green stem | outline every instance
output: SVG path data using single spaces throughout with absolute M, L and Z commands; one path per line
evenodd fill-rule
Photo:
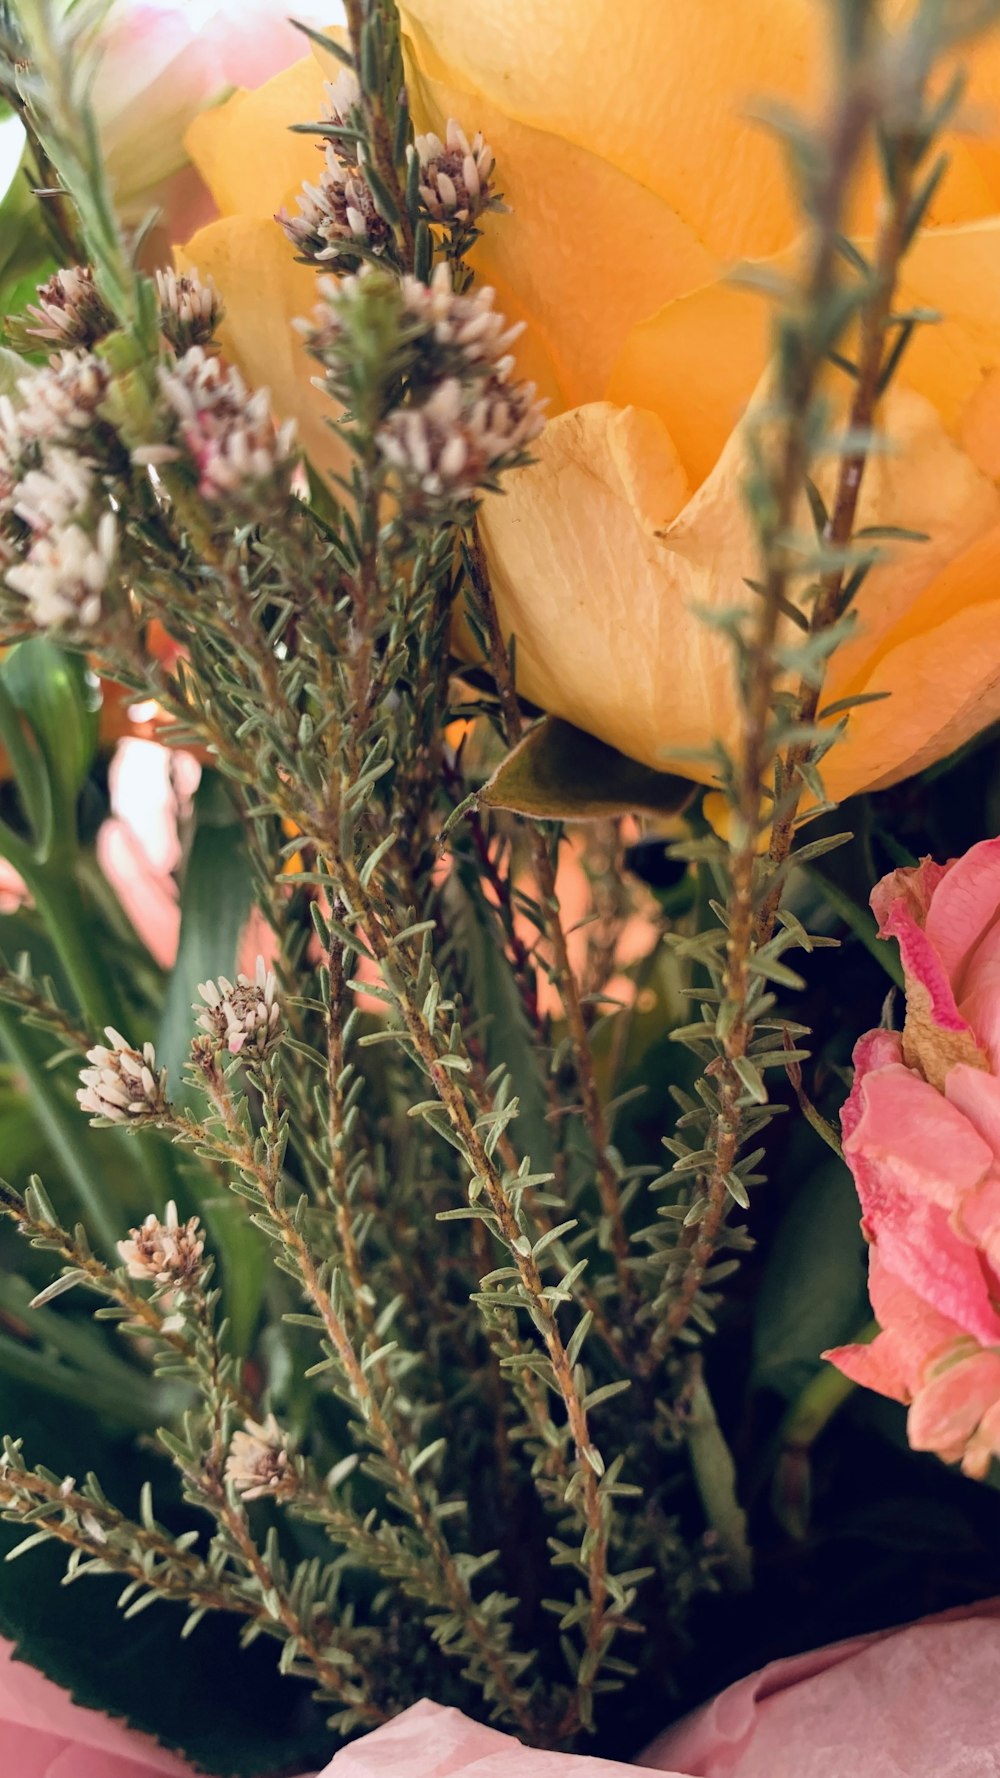
M 830 1421 L 849 1398 L 857 1385 L 831 1364 L 824 1364 L 790 1407 L 781 1426 L 779 1437 L 782 1448 L 802 1451 L 810 1449 Z M 854 1336 L 853 1344 L 869 1344 L 879 1332 L 878 1325 L 873 1319 Z

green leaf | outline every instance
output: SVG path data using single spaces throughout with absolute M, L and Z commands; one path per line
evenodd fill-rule
M 856 1191 L 847 1167 L 831 1158 L 809 1168 L 778 1229 L 757 1296 L 755 1312 L 753 1381 L 757 1387 L 773 1389 L 789 1397 L 798 1393 L 820 1369 L 820 1353 L 828 1347 L 852 1338 L 868 1316 L 863 1240 Z M 801 1152 L 821 1153 L 811 1137 Z
M 751 1587 L 753 1578 L 753 1560 L 748 1538 L 747 1518 L 738 1498 L 738 1481 L 735 1463 L 716 1416 L 715 1409 L 698 1363 L 688 1386 L 688 1412 L 685 1424 L 685 1434 L 695 1479 L 706 1516 L 726 1560 L 729 1584 L 736 1590 L 745 1591 Z
M 244 833 L 223 779 L 207 771 L 195 797 L 195 830 L 181 890 L 181 926 L 177 959 L 170 980 L 157 1046 L 158 1057 L 167 1069 L 170 1095 L 175 1102 L 191 1103 L 194 1095 L 183 1079 L 183 1069 L 196 1028 L 192 1004 L 198 999 L 198 983 L 223 974 L 234 977 L 240 938 L 252 907 L 251 870 Z M 265 1281 L 266 1259 L 263 1239 L 248 1221 L 237 1200 L 215 1191 L 199 1205 L 222 1265 L 226 1312 L 230 1319 L 232 1344 L 239 1354 L 247 1351 L 259 1313 Z
M 2 314 L 12 313 L 16 305 L 8 300 L 9 287 L 27 283 L 29 300 L 51 266 L 51 247 L 43 225 L 41 207 L 33 193 L 28 175 L 29 159 L 25 152 L 14 176 L 0 200 L 0 290 L 4 298 Z
M 240 939 L 252 906 L 251 870 L 243 829 L 222 779 L 207 771 L 195 797 L 194 817 L 195 829 L 181 888 L 181 922 L 178 953 L 171 977 L 156 1047 L 158 1057 L 167 1069 L 171 1098 L 184 1100 L 183 1071 L 196 1025 L 192 1005 L 198 998 L 198 983 L 221 975 L 234 976 Z
M 99 699 L 83 658 L 60 648 L 46 639 L 37 636 L 14 646 L 4 658 L 0 673 L 13 704 L 27 720 L 37 740 L 48 775 L 52 810 L 50 848 L 65 852 L 75 846 L 77 801 L 97 749 Z
M 593 820 L 628 812 L 667 814 L 683 809 L 695 793 L 695 786 L 686 779 L 642 765 L 593 736 L 556 717 L 545 717 L 526 734 L 480 791 L 482 803 L 542 819 Z
M 521 1152 L 530 1155 L 534 1168 L 547 1171 L 553 1163 L 554 1148 L 540 1054 L 536 1049 L 514 974 L 502 953 L 494 925 L 471 885 L 473 879 L 467 866 L 460 859 L 444 885 L 443 896 L 449 930 L 454 933 L 468 981 L 470 1002 L 483 1022 L 483 1036 L 488 1071 L 503 1063 L 510 1075 L 519 1105 L 514 1137 Z

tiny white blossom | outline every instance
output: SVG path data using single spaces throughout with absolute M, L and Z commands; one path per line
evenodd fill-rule
M 212 339 L 225 312 L 221 297 L 210 277 L 203 279 L 195 272 L 180 275 L 172 268 L 157 269 L 155 276 L 160 306 L 160 323 L 163 334 L 177 352 L 184 353 L 193 346 L 206 344 Z
M 449 118 L 444 142 L 433 132 L 417 136 L 409 153 L 417 155 L 420 165 L 419 194 L 431 220 L 469 224 L 487 208 L 502 208 L 491 185 L 496 159 L 480 132 L 470 141 L 456 120 Z
M 6 570 L 6 584 L 25 600 L 34 623 L 41 628 L 67 627 L 85 629 L 95 625 L 101 613 L 103 592 L 114 574 L 117 551 L 117 531 L 114 513 L 106 511 L 92 532 L 79 523 L 55 524 L 37 534 L 25 558 Z M 55 510 L 56 492 L 49 494 Z
M 18 379 L 16 388 L 21 403 L 16 409 L 16 425 L 20 439 L 45 444 L 65 443 L 94 426 L 98 410 L 107 393 L 109 374 L 101 359 L 92 354 L 77 350 L 67 350 L 54 355 L 48 364 Z
M 198 991 L 204 1005 L 195 1004 L 193 1010 L 199 1014 L 197 1024 L 201 1030 L 227 1047 L 231 1054 L 252 1053 L 262 1057 L 269 1054 L 281 1037 L 280 1007 L 276 998 L 276 978 L 261 955 L 257 957 L 254 978 L 238 973 L 235 985 L 224 976 L 199 984 Z
M 118 1252 L 131 1278 L 174 1289 L 199 1281 L 204 1270 L 204 1240 L 199 1219 L 195 1216 L 180 1224 L 175 1201 L 168 1202 L 164 1221 L 151 1212 L 138 1228 L 132 1228 L 128 1239 L 117 1243 Z
M 81 1108 L 98 1118 L 122 1123 L 161 1118 L 168 1108 L 165 1088 L 165 1071 L 157 1070 L 154 1046 L 147 1042 L 140 1051 L 132 1048 L 115 1028 L 109 1027 L 105 1030 L 110 1045 L 98 1045 L 87 1052 L 88 1065 L 80 1073 L 81 1086 L 76 1095 Z
M 56 271 L 37 291 L 37 303 L 29 305 L 23 331 L 28 336 L 62 346 L 90 346 L 106 336 L 115 327 L 115 317 L 96 286 L 93 269 L 88 266 L 76 266 Z
M 499 473 L 522 459 L 527 447 L 543 428 L 544 414 L 533 384 L 488 380 L 468 387 L 454 377 L 443 382 L 424 403 L 396 410 L 378 433 L 379 449 L 418 502 L 434 507 L 465 503 L 480 489 L 491 486 Z
M 262 1424 L 249 1419 L 244 1424 L 244 1429 L 233 1434 L 225 1469 L 225 1477 L 245 1502 L 269 1495 L 273 1497 L 287 1496 L 295 1490 L 297 1479 L 291 1464 L 288 1442 L 272 1413 Z
M 253 507 L 269 491 L 272 496 L 286 489 L 294 462 L 294 422 L 287 422 L 276 429 L 272 418 L 268 392 L 263 389 L 251 394 L 236 367 L 227 367 L 195 345 L 170 369 L 160 370 L 162 393 L 177 422 L 177 431 L 185 453 L 197 468 L 199 493 L 207 500 Z M 137 460 L 149 461 L 149 452 L 136 454 Z

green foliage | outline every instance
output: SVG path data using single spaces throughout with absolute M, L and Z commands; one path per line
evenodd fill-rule
M 678 813 L 690 801 L 694 791 L 690 781 L 643 767 L 587 733 L 557 718 L 547 717 L 531 728 L 478 794 L 480 802 L 488 807 L 506 809 L 528 817 L 569 821 L 594 820 L 632 812 L 655 815 Z
M 462 305 L 475 223 L 429 225 L 410 138 L 397 15 L 391 0 L 347 0 L 350 48 L 327 46 L 359 79 L 346 119 L 313 127 L 344 154 L 371 232 L 337 236 L 340 282 L 308 332 L 342 454 L 338 474 L 291 496 L 291 458 L 237 386 L 169 346 L 155 292 L 116 221 L 86 102 L 90 20 L 25 0 L 14 94 L 37 167 L 57 167 L 73 205 L 45 199 L 47 224 L 73 261 L 91 265 L 117 326 L 98 346 L 81 524 L 117 529 L 114 574 L 66 620 L 65 650 L 34 634 L 0 666 L 0 732 L 13 776 L 0 813 L 0 849 L 23 873 L 35 907 L 7 917 L 0 995 L 14 1179 L 1 1187 L 0 1403 L 26 1441 L 5 1446 L 0 1501 L 31 1563 L 68 1551 L 68 1574 L 119 1592 L 125 1627 L 95 1606 L 100 1631 L 78 1652 L 79 1622 L 0 1584 L 0 1614 L 40 1665 L 169 1740 L 182 1685 L 188 1751 L 213 1770 L 253 1773 L 317 1759 L 316 1724 L 353 1735 L 427 1691 L 555 1747 L 622 1732 L 639 1743 L 645 1703 L 671 1670 L 689 1698 L 706 1688 L 678 1653 L 696 1605 L 752 1586 L 764 1497 L 786 1537 L 809 1536 L 809 1453 L 848 1391 L 816 1405 L 818 1345 L 854 1331 L 864 1282 L 845 1171 L 771 1121 L 793 1092 L 817 1129 L 834 1114 L 842 1031 L 811 1038 L 814 987 L 840 934 L 875 974 L 860 882 L 881 832 L 875 815 L 856 846 L 828 821 L 821 767 L 852 706 L 822 707 L 823 677 L 886 536 L 854 530 L 855 502 L 883 393 L 924 316 L 893 311 L 893 283 L 934 181 L 929 8 L 883 41 L 874 5 L 843 6 L 834 113 L 822 132 L 782 122 L 810 230 L 801 284 L 778 291 L 773 393 L 751 420 L 746 494 L 759 548 L 744 606 L 715 617 L 734 647 L 742 732 L 710 761 L 728 810 L 725 838 L 707 827 L 684 782 L 643 768 L 553 718 L 529 727 L 477 527 L 477 501 L 523 453 L 488 452 L 462 406 L 445 452 L 426 409 L 449 385 L 512 413 L 526 396 L 501 363 L 459 344 L 468 308 L 431 327 L 415 284 L 445 266 L 434 300 Z M 172 739 L 211 761 L 184 834 L 179 962 L 166 984 L 99 886 L 90 846 L 101 775 L 85 652 L 96 669 L 169 713 Z M 622 864 L 622 809 L 672 816 L 689 806 L 655 918 Z M 854 169 L 878 141 L 883 151 L 885 224 L 869 260 L 841 237 Z M 459 600 L 488 669 L 451 695 L 447 636 Z M 271 926 L 275 972 L 235 979 L 240 934 L 253 905 Z M 82 1056 L 108 1022 L 121 1030 L 94 1063 L 101 1115 L 89 1130 L 70 1095 Z M 633 1007 L 615 1009 L 621 933 L 647 920 Z M 744 1467 L 745 1425 L 779 1394 L 791 1405 Z M 576 931 L 559 874 L 574 857 L 587 878 L 587 912 Z M 746 1215 L 775 1224 L 755 1294 Z M 761 1164 L 783 1145 L 785 1198 L 769 1213 Z M 215 430 L 195 450 L 185 401 L 191 376 Z M 33 606 L 10 590 L 3 616 L 11 639 L 31 629 Z M 159 1602 L 185 1626 L 181 1655 L 162 1654 Z M 4 547 L 30 558 L 31 525 L 5 512 Z M 54 1179 L 28 1177 L 27 1109 Z M 290 1685 L 286 1715 L 258 1673 L 265 1653 Z M 69 1401 L 102 1426 L 85 1464 Z M 811 470 L 833 452 L 838 496 L 826 505 Z M 158 661 L 143 646 L 155 620 L 178 647 Z M 148 1686 L 152 1659 L 171 1672 L 170 1688 Z M 199 1028 L 190 1002 L 209 981 Z

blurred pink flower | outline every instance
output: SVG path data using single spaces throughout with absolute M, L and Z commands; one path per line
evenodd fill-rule
M 779 1660 L 734 1685 L 657 1740 L 638 1761 L 641 1767 L 691 1778 L 1000 1778 L 1000 1710 L 994 1677 L 1000 1654 L 1000 1601 L 989 1601 L 887 1632 L 862 1636 L 804 1655 Z
M 201 111 L 237 86 L 257 87 L 303 54 L 303 38 L 289 22 L 289 11 L 306 22 L 329 24 L 331 7 L 320 8 L 311 0 L 291 8 L 286 0 L 115 0 L 103 29 L 101 56 L 92 98 L 119 208 L 127 221 L 138 222 L 154 204 L 165 205 L 170 239 L 187 238 L 188 229 L 205 219 L 210 209 L 204 187 L 190 170 L 171 183 L 187 164 L 183 132 Z
M 914 1449 L 930 1450 L 981 1478 L 1000 1448 L 1000 1145 L 1000 841 L 983 842 L 946 867 L 927 859 L 912 869 L 895 871 L 878 884 L 871 898 L 883 935 L 898 938 L 906 977 L 907 1002 L 904 1032 L 872 1031 L 856 1045 L 854 1086 L 843 1112 L 844 1151 L 859 1193 L 864 1231 L 872 1244 L 869 1292 L 882 1331 L 871 1345 L 840 1348 L 826 1355 L 852 1379 L 909 1405 L 908 1436 Z
M 178 818 L 197 786 L 201 770 L 191 754 L 148 740 L 128 736 L 119 743 L 109 773 L 111 816 L 102 824 L 97 843 L 98 862 L 141 939 L 161 967 L 170 968 L 176 958 L 180 923 L 180 911 L 174 874 L 181 860 Z
M 886 1633 L 860 1637 L 810 1654 L 775 1662 L 731 1687 L 653 1743 L 635 1764 L 670 1778 L 1000 1778 L 1000 1717 L 994 1677 L 1000 1654 L 1000 1606 L 991 1603 Z M 598 1758 L 527 1750 L 507 1734 L 472 1723 L 458 1712 L 424 1701 L 335 1756 L 320 1778 L 624 1778 L 636 1767 Z

